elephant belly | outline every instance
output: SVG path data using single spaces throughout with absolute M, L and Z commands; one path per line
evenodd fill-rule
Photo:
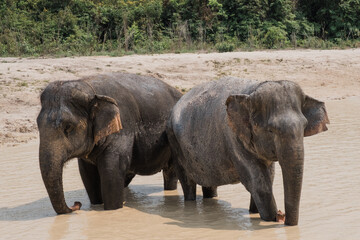
M 222 185 L 239 183 L 240 181 L 239 173 L 231 161 L 215 154 L 210 157 L 193 152 L 193 154 L 185 153 L 185 157 L 180 160 L 180 164 L 182 165 L 186 172 L 186 174 L 198 184 L 202 186 L 218 186 Z
M 133 155 L 131 163 L 131 170 L 135 173 L 141 175 L 151 175 L 156 173 L 160 171 L 167 165 L 169 160 L 170 160 L 171 154 L 170 148 L 164 132 L 160 134 L 149 134 L 146 136 L 144 136 L 135 143 L 133 149 Z

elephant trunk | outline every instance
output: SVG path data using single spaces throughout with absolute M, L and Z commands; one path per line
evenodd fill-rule
M 293 226 L 298 224 L 299 214 L 299 209 L 301 193 L 302 185 L 303 174 L 304 160 L 304 153 L 303 144 L 301 140 L 301 144 L 293 145 L 287 145 L 286 150 L 282 150 L 282 156 L 278 159 L 282 170 L 283 178 L 284 193 L 285 211 L 286 216 L 285 220 L 285 224 Z M 298 147 L 292 147 L 296 145 Z
M 50 199 L 54 209 L 57 214 L 63 214 L 68 213 L 73 211 L 66 204 L 64 195 L 62 178 L 63 168 L 63 163 L 64 163 L 63 159 L 56 158 L 53 154 L 48 154 L 47 151 L 41 151 L 40 147 L 40 166 L 42 177 Z

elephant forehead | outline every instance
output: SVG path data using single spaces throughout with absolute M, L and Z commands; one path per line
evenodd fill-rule
M 41 102 L 42 108 L 47 109 L 54 111 L 61 111 L 64 109 L 70 111 L 69 109 L 72 109 L 72 111 L 81 111 L 82 114 L 86 114 L 88 110 L 91 99 L 89 94 L 83 92 L 77 88 L 69 87 L 71 88 L 65 87 L 56 88 L 52 86 L 52 87 L 45 89 L 41 96 Z
M 304 95 L 301 89 L 298 85 L 291 82 L 267 82 L 261 85 L 260 85 L 252 95 L 252 101 L 255 106 L 262 107 L 272 110 L 280 109 L 289 107 L 293 108 L 295 105 L 296 107 L 300 106 Z
M 67 121 L 75 121 L 74 117 L 72 113 L 67 107 L 61 106 L 60 107 L 56 107 L 48 109 L 45 113 L 47 122 L 49 122 L 53 124 L 54 126 L 52 127 L 57 127 L 61 126 L 62 122 Z

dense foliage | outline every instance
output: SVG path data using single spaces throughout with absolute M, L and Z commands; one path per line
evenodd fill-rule
M 0 55 L 76 54 L 93 54 L 99 52 L 109 52 L 116 55 L 131 52 L 143 53 L 171 51 L 175 52 L 214 48 L 219 51 L 231 51 L 237 48 L 263 48 L 308 47 L 359 46 L 360 32 L 360 0 L 219 0 L 139 0 L 135 1 L 121 0 L 0 0 Z

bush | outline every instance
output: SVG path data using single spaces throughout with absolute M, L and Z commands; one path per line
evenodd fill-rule
M 215 45 L 215 49 L 219 52 L 230 52 L 234 51 L 235 47 L 235 45 L 231 43 L 227 42 L 220 42 Z
M 6 51 L 6 46 L 0 42 L 0 56 L 1 56 L 5 55 Z
M 314 37 L 310 37 L 299 41 L 299 45 L 300 47 L 309 48 L 314 48 L 327 49 L 332 48 L 336 45 L 335 44 L 329 41 L 326 41 L 319 38 Z
M 264 44 L 267 48 L 281 48 L 285 46 L 285 43 L 287 39 L 287 35 L 286 31 L 280 28 L 281 27 L 272 26 L 268 28 L 263 40 Z

